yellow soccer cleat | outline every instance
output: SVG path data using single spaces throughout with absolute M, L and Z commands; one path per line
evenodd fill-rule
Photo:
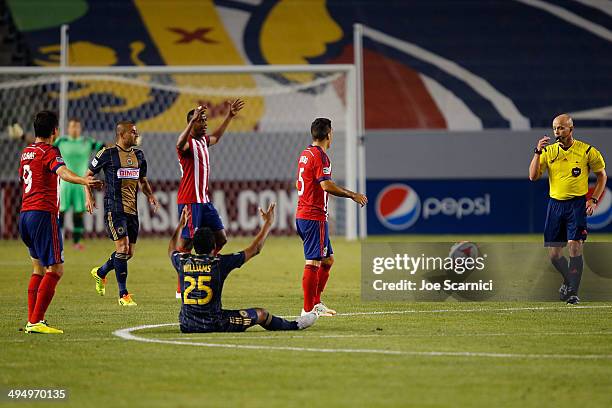
M 95 287 L 96 292 L 101 296 L 105 296 L 105 292 L 106 278 L 102 278 L 97 275 L 97 272 L 98 268 L 96 267 L 90 271 L 92 277 L 94 278 L 96 286 Z
M 137 303 L 132 299 L 131 294 L 127 294 L 117 300 L 121 306 L 137 306 Z
M 43 320 L 37 323 L 32 323 L 28 322 L 26 325 L 25 330 L 26 333 L 51 334 L 63 334 L 63 331 L 49 326 L 45 320 Z

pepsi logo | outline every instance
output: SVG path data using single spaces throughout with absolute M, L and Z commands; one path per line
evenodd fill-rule
M 389 185 L 378 194 L 375 208 L 378 219 L 383 225 L 392 230 L 403 230 L 409 228 L 418 220 L 421 209 L 421 202 L 417 193 L 410 186 L 399 183 Z
M 598 205 L 591 216 L 587 217 L 587 224 L 589 228 L 594 229 L 600 229 L 605 227 L 612 222 L 612 192 L 607 186 L 599 200 Z M 590 198 L 593 192 L 594 186 L 590 186 L 587 195 L 588 198 Z

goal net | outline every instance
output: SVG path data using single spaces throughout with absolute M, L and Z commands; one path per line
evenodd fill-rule
M 33 135 L 32 119 L 37 110 L 48 109 L 60 112 L 60 129 L 65 129 L 67 118 L 79 118 L 84 134 L 106 143 L 114 142 L 114 125 L 121 120 L 135 121 L 141 135 L 142 149 L 148 161 L 148 177 L 162 207 L 154 215 L 143 196 L 139 198 L 141 235 L 168 235 L 178 222 L 176 196 L 181 173 L 175 151 L 176 138 L 186 125 L 186 113 L 198 105 L 207 105 L 208 133 L 213 132 L 223 121 L 229 111 L 225 101 L 242 97 L 247 105 L 231 123 L 221 142 L 210 148 L 211 198 L 223 221 L 229 236 L 252 235 L 260 225 L 258 209 L 276 201 L 277 214 L 273 234 L 290 235 L 295 233 L 294 219 L 297 196 L 295 185 L 298 154 L 310 143 L 310 125 L 315 117 L 330 117 L 334 131 L 333 145 L 329 152 L 335 181 L 352 189 L 356 187 L 356 162 L 354 76 L 353 67 L 348 65 L 308 66 L 210 67 L 178 67 L 42 68 L 0 68 L 0 127 L 0 230 L 3 238 L 18 237 L 17 221 L 20 204 L 20 186 L 17 173 L 20 152 Z M 330 230 L 332 234 L 355 238 L 356 210 L 352 201 L 330 199 Z M 99 207 L 94 214 L 85 218 L 86 236 L 104 236 L 103 210 Z M 72 228 L 71 215 L 66 213 L 65 231 L 69 234 Z M 98 204 L 102 206 L 102 193 L 98 192 Z

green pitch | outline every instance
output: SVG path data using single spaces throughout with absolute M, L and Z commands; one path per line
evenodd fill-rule
M 30 269 L 27 251 L 20 241 L 3 241 L 0 247 L 0 347 L 0 388 L 61 388 L 70 391 L 66 406 L 83 407 L 239 407 L 406 407 L 518 407 L 567 406 L 612 407 L 612 303 L 583 302 L 579 308 L 557 303 L 363 303 L 360 298 L 360 244 L 333 240 L 336 260 L 324 298 L 328 305 L 347 315 L 320 319 L 310 330 L 295 332 L 267 332 L 257 327 L 244 334 L 181 335 L 175 325 L 132 331 L 131 335 L 163 343 L 128 340 L 113 335 L 113 331 L 144 325 L 157 325 L 176 322 L 180 302 L 173 297 L 177 279 L 165 254 L 167 240 L 139 240 L 134 260 L 130 260 L 128 286 L 138 304 L 137 308 L 121 308 L 117 303 L 115 274 L 110 273 L 106 297 L 98 297 L 88 270 L 104 261 L 112 249 L 108 240 L 85 241 L 86 251 L 76 252 L 66 245 L 66 270 L 47 315 L 50 324 L 65 330 L 64 336 L 26 335 L 21 331 L 26 319 L 26 290 Z M 302 253 L 299 240 L 291 238 L 270 238 L 261 255 L 231 275 L 224 289 L 224 308 L 265 307 L 276 315 L 293 316 L 301 310 Z M 477 240 L 540 241 L 540 236 L 479 236 Z M 380 238 L 376 241 L 429 239 L 455 241 L 457 237 L 429 237 Z M 225 252 L 241 249 L 249 241 L 236 239 L 229 242 Z

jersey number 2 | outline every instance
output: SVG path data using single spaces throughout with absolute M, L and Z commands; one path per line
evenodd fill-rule
M 198 276 L 197 283 L 195 278 L 189 276 L 185 276 L 184 281 L 190 285 L 184 290 L 184 297 L 183 304 L 194 304 L 203 305 L 209 303 L 212 298 L 213 294 L 212 288 L 206 285 L 205 282 L 210 282 L 212 278 L 211 276 L 202 275 Z M 206 293 L 206 296 L 203 298 L 190 298 L 189 295 L 197 287 L 198 290 Z

